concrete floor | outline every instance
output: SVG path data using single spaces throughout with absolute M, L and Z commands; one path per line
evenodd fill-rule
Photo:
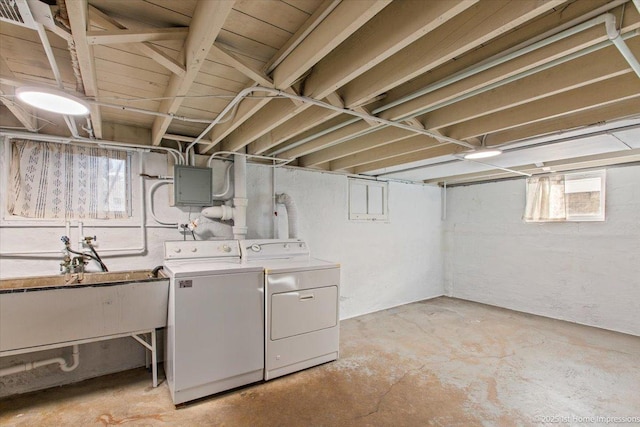
M 8 398 L 0 401 L 0 426 L 171 425 L 278 426 L 396 426 L 436 425 L 449 426 L 497 425 L 578 424 L 591 419 L 574 417 L 640 417 L 640 338 L 444 297 L 407 305 L 344 321 L 341 325 L 341 360 L 271 381 L 200 400 L 176 410 L 172 404 L 166 382 L 156 389 L 151 388 L 149 375 L 143 368 L 98 378 L 72 385 Z

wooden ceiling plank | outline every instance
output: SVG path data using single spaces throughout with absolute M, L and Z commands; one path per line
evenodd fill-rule
M 450 100 L 458 96 L 463 95 L 540 66 L 551 62 L 565 56 L 607 40 L 606 33 L 602 27 L 595 27 L 527 54 L 445 87 L 416 98 L 383 112 L 380 116 L 387 119 L 394 120 L 414 114 L 422 109 L 428 108 Z M 631 31 L 640 27 L 640 16 L 630 13 L 625 15 L 625 21 L 624 32 Z M 404 90 L 388 98 L 391 102 L 403 96 Z M 443 73 L 439 70 L 435 70 L 436 78 Z M 444 67 L 452 73 L 457 72 L 449 67 Z M 412 84 L 411 90 L 415 90 Z
M 490 134 L 486 140 L 487 146 L 503 145 L 503 144 L 528 138 L 538 135 L 543 135 L 555 132 L 566 131 L 599 123 L 616 120 L 622 118 L 640 115 L 640 103 L 636 98 L 626 100 L 563 116 Z
M 326 135 L 321 136 L 301 145 L 289 149 L 279 154 L 279 157 L 290 159 L 296 158 L 307 155 L 332 145 L 341 139 L 370 128 L 370 127 L 365 121 L 360 121 L 343 127 Z M 292 140 L 292 144 L 296 142 Z
M 470 7 L 480 0 L 439 0 L 435 1 L 413 0 L 404 0 L 397 2 L 393 2 L 377 14 L 344 42 L 331 51 L 314 66 L 310 75 L 305 79 L 304 94 L 319 99 L 342 86 L 436 28 Z
M 361 165 L 354 168 L 354 173 L 361 174 L 381 169 L 392 167 L 409 163 L 448 155 L 457 154 L 468 150 L 467 148 L 452 144 L 442 144 L 435 147 L 412 152 L 407 154 L 403 154 L 374 162 Z
M 368 150 L 397 141 L 412 137 L 416 134 L 406 130 L 393 127 L 385 127 L 375 132 L 367 134 L 304 156 L 299 159 L 302 166 L 312 166 L 320 164 L 353 154 Z
M 147 42 L 165 40 L 181 40 L 185 38 L 189 32 L 189 27 L 174 27 L 170 28 L 155 28 L 131 30 L 131 29 L 106 30 L 102 31 L 87 31 L 87 42 L 91 45 L 135 43 Z
M 271 101 L 269 98 L 256 99 L 246 98 L 238 104 L 237 109 L 232 119 L 226 122 L 216 125 L 211 132 L 211 142 L 202 149 L 201 152 L 208 152 L 234 131 Z
M 240 57 L 224 47 L 221 43 L 215 43 L 211 48 L 213 55 L 223 62 L 231 66 L 260 85 L 263 86 L 273 88 L 273 81 L 261 71 L 254 68 Z
M 277 88 L 284 89 L 290 86 L 321 59 L 334 49 L 377 13 L 389 4 L 391 0 L 361 0 L 359 1 L 346 1 L 342 2 L 294 49 L 288 55 L 273 71 L 273 79 Z
M 88 6 L 86 0 L 80 0 L 76 1 L 66 2 L 68 16 L 73 38 L 75 43 L 79 66 L 86 96 L 98 99 L 98 91 L 95 65 L 92 48 L 88 43 L 86 35 L 88 26 Z M 100 107 L 95 104 L 91 104 L 90 106 L 93 131 L 96 138 L 102 138 L 102 121 Z
M 334 111 L 313 106 L 297 115 L 294 120 L 290 120 L 280 125 L 269 132 L 270 139 L 269 146 L 274 147 L 287 140 L 303 133 L 328 120 L 341 114 Z
M 180 107 L 182 100 L 181 96 L 186 95 L 207 56 L 209 51 L 222 27 L 228 14 L 233 6 L 233 1 L 206 1 L 197 3 L 184 47 L 186 66 L 186 72 L 183 76 L 173 75 L 170 80 L 164 95 L 167 99 L 162 102 L 159 112 L 166 113 L 175 113 Z M 153 145 L 159 145 L 163 135 L 171 122 L 171 118 L 159 117 L 154 120 L 152 131 L 152 139 Z
M 324 0 L 323 2 L 315 11 L 293 35 L 265 65 L 264 70 L 268 72 L 272 71 L 277 65 L 292 52 L 295 47 L 311 33 L 326 17 L 330 13 L 340 4 L 341 0 Z
M 354 154 L 331 161 L 330 169 L 334 171 L 339 170 L 344 170 L 366 164 L 416 152 L 442 145 L 443 144 L 434 139 L 424 135 L 416 135 L 406 139 Z
M 14 88 L 0 84 L 0 100 L 22 125 L 29 131 L 34 132 L 38 130 L 38 125 L 35 112 L 34 112 L 33 108 L 21 102 L 16 98 L 14 96 Z M 11 95 L 12 99 L 8 98 L 7 95 Z
M 130 44 L 126 44 L 126 46 L 139 51 L 141 53 L 152 59 L 173 73 L 183 77 L 186 71 L 184 65 L 148 42 L 141 42 L 143 43 Z M 126 29 L 126 27 L 117 21 L 93 6 L 90 5 L 88 10 L 89 12 L 89 18 L 91 22 L 106 29 Z
M 348 107 L 359 105 L 392 88 L 410 80 L 448 61 L 474 49 L 516 27 L 545 13 L 564 2 L 564 0 L 543 1 L 539 0 L 498 0 L 478 3 L 450 20 L 448 25 L 440 27 L 388 58 L 377 66 L 346 85 L 340 91 Z
M 462 139 L 491 133 L 570 114 L 629 99 L 640 97 L 640 79 L 632 72 L 627 74 L 566 92 L 503 111 L 484 116 L 445 128 L 439 129 L 442 133 L 453 138 Z
M 433 111 L 427 114 L 420 116 L 420 120 L 429 128 L 435 129 L 449 126 L 548 97 L 632 72 L 630 66 L 613 45 L 589 55 L 583 56 L 552 68 L 496 88 L 492 90 Z M 629 46 L 640 52 L 640 37 L 630 41 Z
M 308 108 L 310 106 L 297 106 L 288 99 L 284 98 L 272 99 L 268 107 L 261 110 L 248 120 L 241 125 L 227 138 L 223 142 L 222 146 L 224 151 L 235 151 L 248 145 L 271 130 L 293 117 L 304 108 Z M 252 154 L 260 154 L 257 152 L 250 152 Z

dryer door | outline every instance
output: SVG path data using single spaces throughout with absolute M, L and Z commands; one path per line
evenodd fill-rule
M 275 294 L 271 294 L 271 327 L 270 336 L 271 340 L 277 340 L 337 326 L 337 312 L 338 290 L 337 286 L 322 287 Z

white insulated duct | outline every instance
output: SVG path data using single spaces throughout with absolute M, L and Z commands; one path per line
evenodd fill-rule
M 297 220 L 297 209 L 293 199 L 291 196 L 285 193 L 281 193 L 276 195 L 276 203 L 284 205 L 287 212 L 288 226 L 288 238 L 293 239 L 298 237 Z

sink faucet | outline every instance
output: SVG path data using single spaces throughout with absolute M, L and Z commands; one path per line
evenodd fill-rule
M 80 273 L 81 277 L 84 274 L 85 266 L 88 262 L 85 255 L 81 253 L 76 252 L 70 249 L 70 239 L 66 236 L 62 236 L 61 241 L 65 244 L 64 255 L 63 261 L 60 264 L 60 270 L 62 274 Z M 71 257 L 70 253 L 75 253 L 79 256 Z

